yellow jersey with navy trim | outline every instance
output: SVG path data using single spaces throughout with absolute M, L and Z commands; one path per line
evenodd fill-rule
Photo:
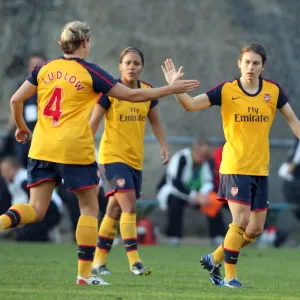
M 270 155 L 269 144 L 269 133 L 276 113 L 276 109 L 282 108 L 288 101 L 288 97 L 280 86 L 276 83 L 259 77 L 259 90 L 254 94 L 250 94 L 244 90 L 239 79 L 236 79 L 231 82 L 224 82 L 211 89 L 206 93 L 212 105 L 219 105 L 221 109 L 223 128 L 226 142 L 223 150 L 222 159 L 220 170 L 220 174 L 234 174 L 260 176 L 268 176 Z
M 101 164 L 105 164 L 117 162 L 123 162 L 135 169 L 141 170 L 143 166 L 144 152 L 144 147 L 143 143 L 147 116 L 150 109 L 154 107 L 158 104 L 158 100 L 153 100 L 141 103 L 133 103 L 125 101 L 120 101 L 119 99 L 102 95 L 97 103 L 107 110 L 105 116 L 104 132 L 101 139 L 99 153 L 98 162 Z M 138 81 L 138 88 L 151 88 L 151 85 L 141 81 Z
M 37 86 L 38 120 L 33 133 L 32 141 L 29 153 L 29 157 L 34 159 L 66 164 L 75 164 L 86 165 L 95 162 L 94 138 L 89 123 L 89 117 L 91 112 L 99 97 L 99 93 L 107 93 L 117 82 L 115 79 L 97 65 L 89 63 L 82 59 L 78 58 L 67 58 L 61 57 L 45 63 L 34 68 L 27 80 Z

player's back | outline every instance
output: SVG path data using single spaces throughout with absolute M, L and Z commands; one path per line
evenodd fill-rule
M 102 80 L 105 75 L 101 74 L 101 69 L 95 65 L 90 64 L 79 58 L 66 59 L 61 57 L 37 67 L 32 76 L 36 78 L 38 97 L 38 122 L 35 128 L 29 156 L 35 159 L 50 161 L 69 164 L 88 164 L 95 161 L 93 136 L 88 121 L 90 113 L 98 97 L 95 87 L 97 83 L 97 77 L 102 76 Z M 108 91 L 113 84 L 112 82 L 103 87 L 103 92 Z M 98 83 L 98 88 L 102 85 Z

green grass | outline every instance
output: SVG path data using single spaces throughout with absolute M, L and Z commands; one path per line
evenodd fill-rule
M 109 259 L 108 266 L 114 275 L 104 277 L 113 285 L 109 286 L 75 286 L 77 269 L 76 260 L 76 245 L 11 244 L 1 242 L 0 249 L 0 299 L 37 299 L 41 300 L 70 299 L 90 300 L 97 299 L 184 299 L 300 299 L 300 270 L 299 250 L 287 249 L 264 249 L 260 250 L 253 248 L 243 250 L 240 256 L 239 267 L 239 278 L 243 283 L 253 285 L 253 289 L 234 289 L 215 287 L 210 283 L 207 271 L 200 268 L 199 259 L 200 255 L 212 251 L 209 247 L 197 246 L 183 246 L 179 247 L 159 246 L 140 247 L 140 254 L 146 265 L 153 267 L 153 275 L 149 277 L 135 277 L 129 274 L 127 261 L 123 247 L 119 246 L 114 248 Z

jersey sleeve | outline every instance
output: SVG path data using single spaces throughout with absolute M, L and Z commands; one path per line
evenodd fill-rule
M 279 86 L 278 85 L 279 90 L 279 94 L 278 98 L 277 107 L 279 109 L 283 107 L 289 100 L 289 98 L 285 91 Z
M 151 109 L 158 105 L 158 100 L 152 100 L 150 105 L 150 109 Z
M 28 81 L 32 84 L 36 86 L 38 85 L 37 79 L 39 71 L 40 71 L 41 67 L 42 66 L 36 66 L 31 72 L 27 78 L 25 79 Z
M 84 66 L 90 74 L 92 78 L 93 84 L 93 88 L 95 92 L 102 93 L 106 94 L 111 88 L 117 84 L 117 81 L 109 74 L 104 70 L 98 66 L 94 64 L 85 63 Z
M 208 97 L 210 102 L 211 102 L 211 106 L 216 105 L 221 106 L 222 99 L 221 98 L 222 89 L 224 85 L 227 82 L 223 82 L 218 84 L 211 89 L 206 92 L 206 93 Z
M 107 110 L 110 107 L 111 103 L 108 96 L 104 94 L 101 93 L 99 99 L 97 103 L 105 109 Z

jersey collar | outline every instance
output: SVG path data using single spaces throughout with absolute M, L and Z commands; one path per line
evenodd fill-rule
M 59 58 L 66 60 L 74 60 L 79 61 L 83 61 L 85 60 L 78 57 L 75 57 L 67 58 L 63 56 L 62 56 Z
M 141 88 L 141 84 L 139 79 L 137 82 L 137 88 Z M 122 83 L 121 78 L 119 78 L 116 80 L 120 83 Z
M 256 93 L 252 94 L 249 93 L 245 90 L 244 90 L 240 81 L 240 78 L 236 78 L 238 83 L 239 88 L 243 91 L 243 93 L 247 95 L 247 96 L 254 97 L 258 95 L 261 91 L 263 86 L 263 81 L 261 76 L 259 76 L 259 87 Z

